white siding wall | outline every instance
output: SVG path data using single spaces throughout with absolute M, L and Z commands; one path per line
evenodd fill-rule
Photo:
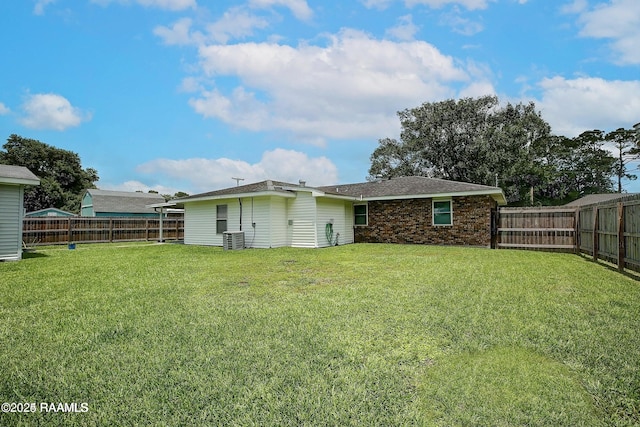
M 238 199 L 229 199 L 230 200 L 196 202 L 185 203 L 185 212 L 184 216 L 185 224 L 185 244 L 206 245 L 223 246 L 222 234 L 216 234 L 216 205 L 227 205 L 227 231 L 238 231 L 240 226 L 239 221 L 239 215 L 240 209 Z
M 21 186 L 7 185 L 0 185 L 0 259 L 11 260 L 16 260 L 21 258 L 22 250 L 22 222 L 23 200 L 23 190 Z
M 288 238 L 288 228 L 287 199 L 280 197 L 273 197 L 271 200 L 271 247 L 275 247 L 290 246 L 291 242 Z
M 335 244 L 337 234 L 339 233 L 338 240 L 338 245 L 353 243 L 353 231 L 352 220 L 348 219 L 348 215 L 352 210 L 350 202 L 320 198 L 317 201 L 317 231 L 319 247 L 325 247 Z M 333 234 L 331 243 L 327 240 L 326 225 L 333 219 Z
M 298 192 L 296 199 L 289 199 L 288 204 L 288 220 L 292 220 L 292 225 L 288 227 L 288 234 L 291 247 L 318 247 L 318 242 L 316 226 L 316 199 L 312 196 L 310 192 Z
M 243 199 L 243 230 L 245 233 L 245 243 L 247 247 L 262 248 L 267 248 L 283 246 L 287 245 L 286 238 L 286 200 L 281 197 L 256 197 L 252 198 Z M 251 226 L 255 222 L 255 228 Z

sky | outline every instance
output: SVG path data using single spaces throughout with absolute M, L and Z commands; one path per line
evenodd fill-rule
M 400 126 L 397 112 L 423 103 L 496 94 L 502 103 L 534 103 L 555 134 L 572 137 L 591 129 L 610 131 L 640 123 L 640 0 L 216 0 L 13 0 L 0 2 L 0 142 L 14 134 L 78 153 L 85 168 L 92 167 L 99 173 L 98 189 L 197 193 L 235 186 L 239 177 L 245 184 L 267 179 L 323 185 L 365 182 L 372 154 L 381 138 L 399 138 Z M 640 182 L 625 182 L 625 191 L 640 192 Z

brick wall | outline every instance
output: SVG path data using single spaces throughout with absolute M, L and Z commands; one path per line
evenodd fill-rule
M 496 207 L 496 202 L 489 196 L 453 197 L 452 201 L 453 215 L 453 226 L 432 226 L 432 199 L 420 199 L 381 201 L 368 201 L 368 226 L 355 226 L 355 242 L 382 243 L 464 245 L 483 246 L 489 247 L 491 243 L 491 210 Z

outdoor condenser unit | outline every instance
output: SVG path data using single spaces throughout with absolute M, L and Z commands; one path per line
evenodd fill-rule
M 244 231 L 238 231 L 234 232 L 223 232 L 223 250 L 235 250 L 244 249 Z

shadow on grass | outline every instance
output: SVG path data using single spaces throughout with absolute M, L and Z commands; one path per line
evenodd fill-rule
M 600 259 L 594 261 L 592 256 L 582 253 L 578 255 L 585 261 L 597 264 L 611 271 L 616 272 L 634 280 L 640 281 L 640 272 L 637 272 L 627 269 L 621 271 L 616 264 L 611 263 Z
M 22 258 L 25 259 L 38 258 L 47 257 L 50 256 L 44 253 L 38 252 L 37 252 L 33 250 L 25 250 L 27 251 L 23 251 Z

